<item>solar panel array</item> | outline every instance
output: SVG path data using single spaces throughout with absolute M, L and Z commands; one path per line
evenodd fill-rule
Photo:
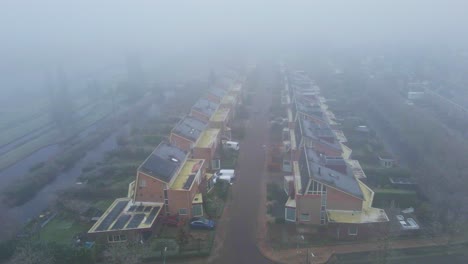
M 136 212 L 143 212 L 143 211 L 145 207 L 142 205 L 141 205 L 136 208 Z
M 107 230 L 117 217 L 124 209 L 126 206 L 128 202 L 129 201 L 119 201 L 104 219 L 101 223 L 96 229 L 96 231 L 102 231 Z
M 127 227 L 128 228 L 137 228 L 141 223 L 145 216 L 145 214 L 135 214 L 128 224 Z
M 183 189 L 188 190 L 190 189 L 190 187 L 192 184 L 194 180 L 195 176 L 195 174 L 191 174 L 187 179 L 187 180 L 184 184 Z
M 126 214 L 121 216 L 120 216 L 114 224 L 111 229 L 114 230 L 116 230 L 123 229 L 129 220 L 130 220 L 131 216 Z
M 153 207 L 151 206 L 147 206 L 144 208 L 144 212 L 150 212 L 151 211 Z
M 158 212 L 159 212 L 160 208 L 161 207 L 157 206 L 152 208 L 151 212 L 145 222 L 146 225 L 147 223 L 147 225 L 152 223 Z

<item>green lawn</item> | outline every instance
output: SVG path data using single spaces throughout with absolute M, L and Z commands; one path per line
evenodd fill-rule
M 91 226 L 86 224 L 80 223 L 72 219 L 65 216 L 58 216 L 52 220 L 41 230 L 40 235 L 40 239 L 49 242 L 54 242 L 60 244 L 70 244 L 73 240 L 72 241 L 73 236 L 80 233 L 87 232 Z

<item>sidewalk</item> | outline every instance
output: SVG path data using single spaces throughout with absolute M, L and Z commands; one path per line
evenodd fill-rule
M 261 253 L 269 259 L 278 263 L 304 263 L 307 252 L 312 253 L 315 257 L 310 257 L 314 264 L 319 263 L 326 263 L 331 258 L 333 254 L 339 254 L 359 252 L 377 251 L 382 244 L 374 242 L 367 242 L 343 245 L 316 246 L 307 248 L 276 250 L 271 248 L 265 238 L 267 229 L 266 223 L 265 221 L 261 229 L 259 227 L 258 242 L 258 246 Z M 415 248 L 419 247 L 442 246 L 447 245 L 447 238 L 442 237 L 431 239 L 421 239 L 399 240 L 394 240 L 389 242 L 389 249 Z

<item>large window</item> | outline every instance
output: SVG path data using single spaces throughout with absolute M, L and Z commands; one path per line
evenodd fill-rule
M 108 238 L 108 242 L 114 243 L 112 242 L 122 242 L 127 241 L 127 239 L 126 235 L 109 235 Z
M 310 214 L 308 213 L 301 213 L 300 217 L 300 221 L 310 221 Z
M 194 204 L 196 205 L 192 205 L 192 216 L 202 216 L 203 214 L 203 208 L 202 204 Z
M 188 213 L 186 208 L 183 208 L 179 209 L 179 215 L 187 215 Z
M 295 222 L 296 220 L 296 210 L 297 209 L 293 208 L 286 207 L 285 210 L 285 217 L 286 221 L 290 221 Z
M 310 186 L 308 192 L 308 194 L 313 194 L 318 195 L 325 194 L 326 192 L 326 186 L 316 181 L 311 181 Z

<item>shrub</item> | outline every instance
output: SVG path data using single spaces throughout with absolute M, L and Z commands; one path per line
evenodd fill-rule
M 285 224 L 285 222 L 286 222 L 284 217 L 276 217 L 275 220 L 275 224 Z

